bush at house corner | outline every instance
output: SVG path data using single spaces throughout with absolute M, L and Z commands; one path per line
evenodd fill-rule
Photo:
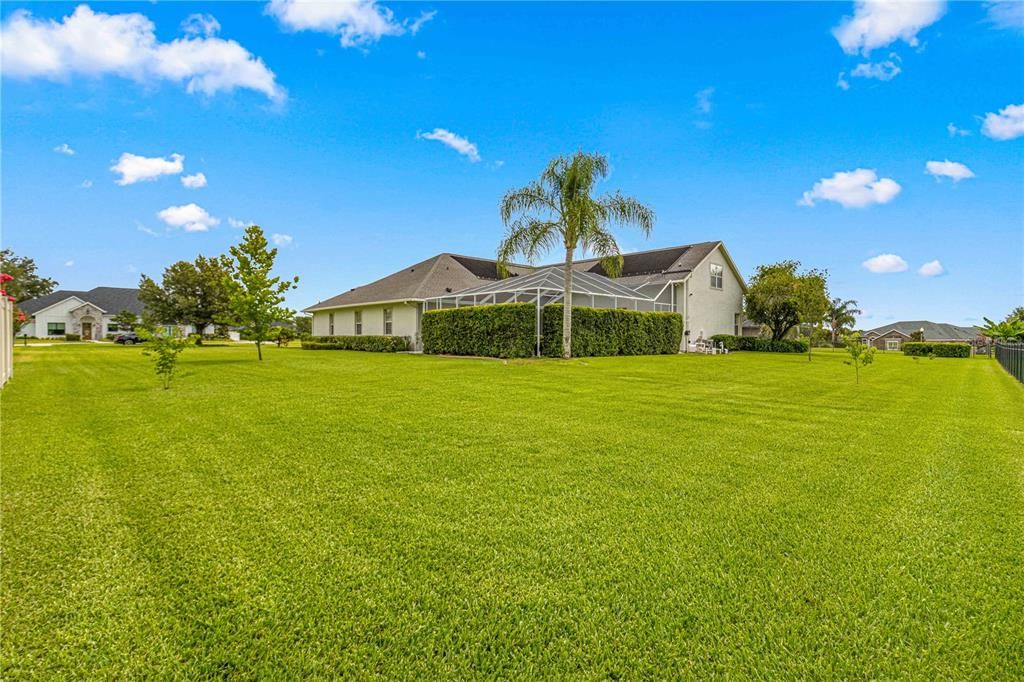
M 774 340 L 769 338 L 755 337 L 748 337 L 720 334 L 711 337 L 711 341 L 717 344 L 721 344 L 730 351 L 743 351 L 789 353 L 808 353 L 808 344 L 806 340 L 798 340 L 788 339 Z
M 408 338 L 403 336 L 382 336 L 368 335 L 366 336 L 315 336 L 302 342 L 302 349 L 307 350 L 346 350 L 376 352 L 400 352 L 410 350 L 410 342 Z

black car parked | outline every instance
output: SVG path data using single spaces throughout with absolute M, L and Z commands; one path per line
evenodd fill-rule
M 114 337 L 113 342 L 118 344 L 131 345 L 143 342 L 143 339 L 134 332 L 125 332 Z

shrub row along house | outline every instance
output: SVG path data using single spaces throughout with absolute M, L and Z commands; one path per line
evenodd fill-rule
M 864 332 L 860 340 L 882 351 L 902 351 L 903 344 L 914 340 L 915 332 L 920 341 L 932 343 L 974 343 L 981 331 L 978 327 L 956 325 L 917 320 L 918 321 L 900 321 L 887 324 Z
M 371 283 L 327 299 L 305 309 L 312 317 L 313 336 L 350 336 L 375 335 L 408 337 L 412 349 L 422 350 L 422 317 L 429 310 L 504 303 L 533 303 L 539 307 L 563 302 L 564 266 L 509 265 L 509 277 L 500 278 L 496 260 L 442 253 Z M 678 313 L 684 322 L 680 350 L 686 350 L 687 339 L 708 338 L 715 334 L 741 334 L 745 282 L 721 240 L 624 254 L 621 276 L 609 279 L 597 258 L 573 262 L 572 306 Z

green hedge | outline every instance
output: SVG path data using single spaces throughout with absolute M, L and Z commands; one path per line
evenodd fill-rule
M 302 342 L 302 348 L 306 350 L 347 350 L 377 352 L 393 352 L 408 351 L 410 347 L 409 338 L 401 336 L 389 336 L 361 335 L 359 336 L 318 336 L 310 337 L 310 340 Z
M 507 358 L 526 357 L 534 356 L 536 309 L 534 305 L 524 304 L 500 304 L 428 311 L 422 315 L 421 336 L 424 352 L 436 354 L 482 356 Z
M 534 356 L 536 344 L 536 308 L 534 304 L 520 303 L 477 306 L 424 312 L 422 323 L 422 340 L 425 353 L 511 358 Z M 682 331 L 682 322 L 679 315 L 672 313 L 657 313 L 583 307 L 573 307 L 573 356 L 669 354 L 678 352 Z M 541 354 L 550 357 L 561 357 L 562 305 L 550 305 L 543 308 Z
M 932 355 L 939 357 L 970 358 L 971 354 L 971 346 L 967 343 L 943 343 L 921 342 L 905 342 L 902 346 L 904 354 L 910 356 L 925 356 Z
M 720 334 L 711 337 L 711 341 L 717 344 L 722 343 L 727 350 L 732 351 L 774 352 L 781 353 L 808 353 L 808 341 L 788 339 L 776 340 L 760 337 L 749 337 Z
M 81 341 L 81 336 L 82 335 L 78 334 L 69 333 L 64 336 L 65 341 L 71 342 L 74 341 L 74 342 Z

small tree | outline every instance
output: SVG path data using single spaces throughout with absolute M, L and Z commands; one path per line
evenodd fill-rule
M 859 372 L 861 368 L 872 364 L 876 348 L 860 341 L 857 336 L 852 334 L 845 337 L 847 351 L 850 355 L 851 359 L 843 362 L 848 365 L 852 365 L 855 369 L 856 382 L 859 386 Z
M 745 313 L 750 320 L 768 327 L 771 331 L 773 340 L 781 340 L 795 327 L 802 322 L 817 325 L 821 323 L 827 311 L 828 302 L 825 284 L 826 272 L 811 269 L 803 273 L 796 272 L 801 264 L 797 261 L 788 260 L 773 264 L 759 266 L 751 280 L 745 298 Z
M 289 343 L 297 338 L 296 332 L 290 326 L 275 326 L 270 329 L 269 340 L 274 341 L 279 348 L 283 346 L 287 347 Z
M 192 338 L 182 338 L 180 330 L 176 327 L 172 327 L 172 333 L 167 333 L 163 328 L 151 327 L 141 330 L 143 338 L 150 342 L 143 354 L 153 359 L 155 372 L 160 379 L 165 390 L 169 389 L 176 367 L 178 356 L 181 352 L 194 343 Z
M 200 336 L 198 342 L 201 346 L 201 336 L 206 328 L 224 316 L 228 309 L 228 297 L 227 276 L 228 260 L 224 255 L 209 258 L 199 255 L 194 262 L 178 261 L 165 269 L 160 285 L 145 274 L 140 278 L 139 297 L 148 312 L 164 324 L 191 325 Z
M 296 313 L 282 306 L 285 292 L 294 288 L 299 280 L 297 276 L 290 280 L 284 280 L 271 274 L 278 250 L 270 247 L 261 228 L 255 224 L 246 229 L 241 242 L 229 249 L 232 258 L 228 264 L 229 317 L 235 323 L 241 326 L 245 335 L 256 342 L 258 357 L 262 361 L 262 343 L 268 340 L 272 323 L 293 318 Z
M 120 330 L 126 330 L 131 331 L 138 323 L 138 318 L 136 314 L 131 311 L 126 309 L 121 311 L 116 315 L 112 317 L 111 321 L 117 325 Z
M 0 271 L 9 276 L 9 280 L 2 283 L 5 295 L 13 297 L 14 301 L 18 302 L 36 298 L 53 292 L 58 284 L 54 279 L 41 277 L 37 272 L 37 266 L 32 258 L 17 256 L 10 248 L 0 249 Z
M 294 324 L 295 330 L 299 338 L 304 338 L 309 337 L 312 333 L 312 315 L 297 315 L 294 319 Z
M 806 273 L 797 276 L 795 287 L 795 294 L 800 322 L 809 325 L 813 329 L 808 335 L 808 361 L 812 359 L 814 332 L 820 330 L 830 306 L 830 301 L 827 290 L 827 273 L 823 271 L 811 270 Z

